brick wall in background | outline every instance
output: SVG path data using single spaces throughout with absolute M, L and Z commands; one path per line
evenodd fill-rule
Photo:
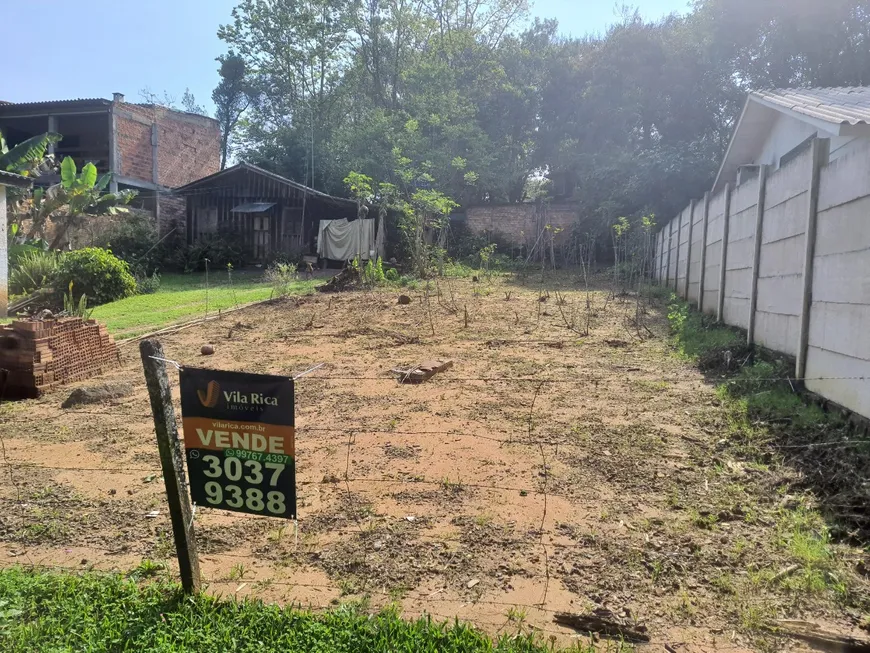
M 557 243 L 570 233 L 570 228 L 578 219 L 578 209 L 576 204 L 559 204 L 541 205 L 525 203 L 523 204 L 484 206 L 470 208 L 467 212 L 467 223 L 470 229 L 477 234 L 487 232 L 496 234 L 516 245 L 533 245 L 546 224 L 563 230 L 556 237 Z
M 161 237 L 176 228 L 176 232 L 169 238 L 179 237 L 183 238 L 186 237 L 185 225 L 186 223 L 186 203 L 185 198 L 179 196 L 162 194 L 159 198 L 159 219 L 158 230 Z
M 115 121 L 120 176 L 151 182 L 153 177 L 152 170 L 152 154 L 151 131 L 150 125 L 146 124 L 118 115 Z
M 174 111 L 160 106 L 116 103 L 116 123 L 121 175 L 153 183 L 152 124 L 157 124 L 158 164 L 158 184 L 170 188 L 181 186 L 219 171 L 220 165 L 220 130 L 217 121 L 206 117 Z

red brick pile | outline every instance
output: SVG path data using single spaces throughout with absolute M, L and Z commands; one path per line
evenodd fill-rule
M 0 387 L 4 399 L 19 398 L 34 398 L 60 385 L 93 377 L 119 365 L 120 360 L 117 346 L 105 327 L 92 320 L 85 321 L 77 317 L 69 317 L 47 320 L 19 320 L 0 328 Z

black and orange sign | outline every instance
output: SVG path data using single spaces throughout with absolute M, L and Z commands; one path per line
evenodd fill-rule
M 291 378 L 184 367 L 180 373 L 182 420 L 191 494 L 194 504 L 241 512 L 296 519 L 294 402 L 294 383 Z

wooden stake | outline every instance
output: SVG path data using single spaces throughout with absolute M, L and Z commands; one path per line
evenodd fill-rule
M 179 565 L 182 584 L 185 593 L 199 592 L 200 586 L 200 572 L 193 525 L 193 513 L 186 487 L 182 448 L 179 440 L 169 383 L 164 362 L 165 356 L 160 342 L 154 339 L 140 341 L 140 352 L 155 425 L 155 429 Z

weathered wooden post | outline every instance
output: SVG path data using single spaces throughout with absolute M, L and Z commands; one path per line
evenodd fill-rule
M 161 344 L 155 339 L 145 339 L 140 344 L 140 352 L 155 425 L 155 429 L 176 549 L 183 589 L 187 593 L 197 592 L 200 588 L 200 572 L 193 525 L 193 514 L 186 486 L 183 460 L 169 384 L 164 361 L 165 357 Z

